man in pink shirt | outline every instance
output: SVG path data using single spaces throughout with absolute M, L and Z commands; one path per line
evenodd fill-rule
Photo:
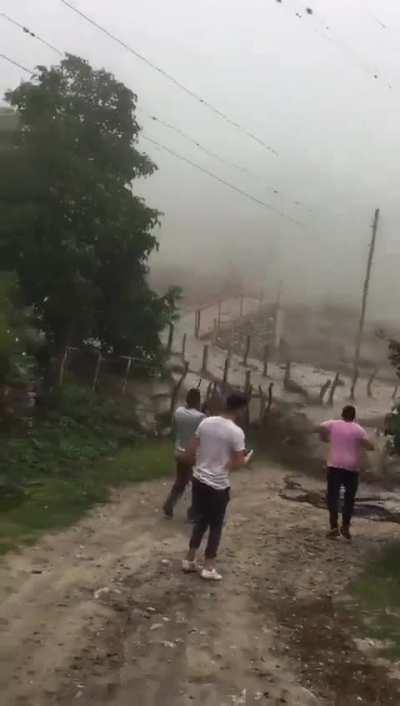
M 374 446 L 369 440 L 367 433 L 360 425 L 355 422 L 356 412 L 355 407 L 347 404 L 342 411 L 342 419 L 326 421 L 318 427 L 322 441 L 329 443 L 329 449 L 327 467 L 327 501 L 330 517 L 330 530 L 327 537 L 334 539 L 341 535 L 351 541 L 350 526 L 354 508 L 354 504 L 359 482 L 359 474 L 363 449 L 373 450 Z M 345 490 L 342 525 L 339 531 L 338 521 L 340 492 L 342 485 Z

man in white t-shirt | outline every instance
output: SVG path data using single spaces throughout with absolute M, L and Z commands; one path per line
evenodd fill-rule
M 247 405 L 247 398 L 241 394 L 236 393 L 229 396 L 226 403 L 226 411 L 220 416 L 212 416 L 202 421 L 197 430 L 189 452 L 194 460 L 193 481 L 193 499 L 196 510 L 196 516 L 187 557 L 183 562 L 182 568 L 186 572 L 197 571 L 196 555 L 207 529 L 209 533 L 205 553 L 205 562 L 200 574 L 202 578 L 210 580 L 222 580 L 215 567 L 215 561 L 221 537 L 225 514 L 230 497 L 230 471 L 235 470 L 245 463 L 246 459 L 244 431 L 235 423 Z
M 175 481 L 165 502 L 163 508 L 166 517 L 172 518 L 175 505 L 184 493 L 185 489 L 192 479 L 192 464 L 180 459 L 180 455 L 187 450 L 191 443 L 195 433 L 200 423 L 207 416 L 200 411 L 201 403 L 201 396 L 198 388 L 193 388 L 188 391 L 186 399 L 186 406 L 181 406 L 176 409 L 174 417 L 174 425 L 176 434 L 175 443 L 176 465 L 176 476 Z M 193 501 L 187 515 L 189 520 L 193 520 Z

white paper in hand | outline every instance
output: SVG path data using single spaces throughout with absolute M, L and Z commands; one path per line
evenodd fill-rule
M 253 456 L 254 454 L 254 450 L 250 450 L 246 455 L 245 458 L 245 463 L 248 464 Z

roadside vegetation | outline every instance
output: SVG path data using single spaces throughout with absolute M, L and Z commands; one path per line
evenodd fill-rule
M 400 659 L 400 542 L 397 541 L 385 546 L 378 555 L 373 558 L 367 565 L 365 570 L 352 587 L 352 595 L 357 604 L 357 610 L 360 620 L 360 630 L 366 639 L 377 641 L 382 652 L 391 657 Z
M 34 541 L 43 531 L 65 527 L 79 518 L 90 506 L 107 500 L 112 486 L 160 476 L 169 471 L 171 455 L 169 442 L 146 439 L 136 422 L 133 400 L 102 396 L 100 391 L 92 392 L 101 362 L 111 375 L 124 375 L 127 384 L 130 367 L 158 377 L 162 373 L 165 357 L 160 334 L 175 319 L 179 292 L 175 287 L 161 294 L 152 290 L 148 282 L 148 259 L 159 246 L 155 233 L 162 214 L 135 193 L 136 180 L 150 177 L 158 168 L 138 146 L 140 127 L 136 118 L 137 96 L 106 70 L 96 70 L 79 57 L 68 55 L 57 66 L 39 66 L 31 78 L 5 93 L 9 108 L 0 113 L 0 206 L 2 214 L 0 232 L 0 549 L 3 553 L 21 543 Z M 67 358 L 87 355 L 91 361 L 90 375 L 71 384 Z
M 85 512 L 96 504 L 107 501 L 112 487 L 143 480 L 162 477 L 171 471 L 172 448 L 169 440 L 145 439 L 136 426 L 132 403 L 118 399 L 108 399 L 76 385 L 67 385 L 49 401 L 44 413 L 37 416 L 31 431 L 4 430 L 0 436 L 0 552 L 5 552 L 19 544 L 33 542 L 45 531 L 63 528 L 78 520 Z

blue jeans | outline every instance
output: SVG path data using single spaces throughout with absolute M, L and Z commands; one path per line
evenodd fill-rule
M 359 482 L 359 473 L 354 471 L 343 469 L 328 467 L 327 472 L 327 503 L 330 516 L 330 523 L 331 529 L 336 529 L 338 526 L 339 504 L 341 487 L 343 486 L 345 490 L 343 513 L 343 527 L 350 527 L 354 509 L 355 499 Z
M 213 559 L 216 557 L 221 538 L 226 509 L 230 499 L 230 489 L 218 490 L 194 478 L 192 482 L 193 492 L 193 507 L 195 515 L 193 530 L 190 545 L 191 549 L 199 549 L 203 538 L 207 530 L 209 531 L 207 544 L 205 552 L 206 559 Z

